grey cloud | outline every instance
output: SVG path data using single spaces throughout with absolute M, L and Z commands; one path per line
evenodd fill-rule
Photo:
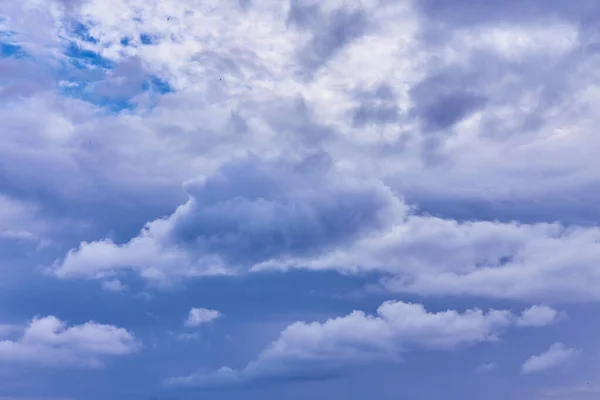
M 410 113 L 422 120 L 426 131 L 434 131 L 448 129 L 471 113 L 483 107 L 487 101 L 480 85 L 485 81 L 478 71 L 470 71 L 452 66 L 448 66 L 433 72 L 410 90 L 414 106 Z
M 391 124 L 397 122 L 401 115 L 401 111 L 397 105 L 395 95 L 392 89 L 386 85 L 382 85 L 371 93 L 363 93 L 356 97 L 360 104 L 357 108 L 352 111 L 352 121 L 354 126 L 361 127 L 368 124 L 380 125 Z
M 318 4 L 301 0 L 291 0 L 289 12 L 287 18 L 287 22 L 288 24 L 302 28 L 310 27 L 316 23 L 322 16 L 321 10 L 318 5 Z
M 107 73 L 106 77 L 92 88 L 93 92 L 96 94 L 118 100 L 121 99 L 129 99 L 141 92 L 143 82 L 147 74 L 139 58 L 133 57 L 122 61 L 113 69 Z
M 358 238 L 383 229 L 406 212 L 406 207 L 388 188 L 375 181 L 347 177 L 336 172 L 328 155 L 318 154 L 298 162 L 282 161 L 267 162 L 254 158 L 226 165 L 213 175 L 186 183 L 185 189 L 191 199 L 175 211 L 170 217 L 149 223 L 138 237 L 122 245 L 117 245 L 108 240 L 82 244 L 54 266 L 54 274 L 63 277 L 100 277 L 119 269 L 130 267 L 159 278 L 230 272 L 279 258 L 315 256 L 339 246 L 352 243 Z M 173 262 L 179 263 L 176 269 L 172 267 Z
M 499 2 L 491 2 L 484 0 L 461 0 L 450 2 L 442 0 L 424 0 L 416 3 L 425 18 L 430 18 L 441 20 L 454 26 L 477 25 L 491 24 L 502 21 L 520 22 L 543 21 L 554 18 L 567 18 L 571 20 L 580 21 L 587 16 L 596 14 L 598 10 L 597 5 L 593 0 L 575 0 L 567 3 L 561 0 L 503 0 Z
M 313 29 L 313 37 L 306 46 L 299 51 L 298 58 L 305 69 L 304 73 L 310 74 L 323 65 L 331 58 L 341 51 L 342 48 L 365 33 L 368 25 L 367 16 L 362 10 L 355 10 L 337 9 L 317 24 Z M 294 21 L 299 20 L 306 24 L 306 20 L 297 16 L 298 12 L 295 13 Z M 307 19 L 312 18 L 312 14 L 311 17 L 302 17 Z

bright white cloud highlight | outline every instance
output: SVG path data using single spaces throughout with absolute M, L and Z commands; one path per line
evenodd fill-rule
M 203 308 L 191 308 L 188 317 L 184 324 L 185 326 L 190 327 L 195 327 L 212 322 L 222 316 L 221 312 L 214 310 Z

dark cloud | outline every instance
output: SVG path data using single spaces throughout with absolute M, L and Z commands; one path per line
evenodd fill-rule
M 322 17 L 321 10 L 317 4 L 306 4 L 301 0 L 290 0 L 290 8 L 287 19 L 288 24 L 302 28 L 311 26 L 318 22 L 318 19 Z
M 333 57 L 344 47 L 354 40 L 360 37 L 366 32 L 368 19 L 366 13 L 359 10 L 355 11 L 351 11 L 344 9 L 339 9 L 333 12 L 325 18 L 321 18 L 316 24 L 312 23 L 313 17 L 312 7 L 301 11 L 295 11 L 292 21 L 301 26 L 310 25 L 313 32 L 313 36 L 309 43 L 299 51 L 298 56 L 301 64 L 306 70 L 302 74 L 310 74 L 323 65 Z
M 410 90 L 414 106 L 410 112 L 422 121 L 426 131 L 435 131 L 448 129 L 473 112 L 485 105 L 486 98 L 478 92 L 476 72 L 470 73 L 450 67 L 427 77 Z
M 359 106 L 352 111 L 352 121 L 354 126 L 359 127 L 369 124 L 381 125 L 396 123 L 400 117 L 400 110 L 396 102 L 395 94 L 391 88 L 386 85 L 382 85 L 372 92 L 363 93 L 358 96 Z
M 600 9 L 596 0 L 575 0 L 571 1 L 555 0 L 505 0 L 494 2 L 483 0 L 457 0 L 453 1 L 439 0 L 424 0 L 415 3 L 425 17 L 443 21 L 453 26 L 482 25 L 503 21 L 519 22 L 545 21 L 551 18 L 568 19 L 578 21 L 582 21 L 592 14 L 597 14 Z
M 387 217 L 393 210 L 395 199 L 386 188 L 375 183 L 349 180 L 334 173 L 331 169 L 329 156 L 319 154 L 308 158 L 299 163 L 281 162 L 267 162 L 254 158 L 225 166 L 216 174 L 204 180 L 186 185 L 186 190 L 191 198 L 185 212 L 173 217 L 170 238 L 176 245 L 184 245 L 200 252 L 219 254 L 233 264 L 250 264 L 284 256 L 302 256 L 317 253 L 325 249 L 351 241 L 371 230 L 378 230 L 385 226 Z

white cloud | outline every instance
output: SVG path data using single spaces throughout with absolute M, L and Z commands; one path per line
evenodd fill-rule
M 562 314 L 556 310 L 550 307 L 543 305 L 535 305 L 530 308 L 525 310 L 524 310 L 521 316 L 517 322 L 518 326 L 531 327 L 540 327 L 552 324 L 562 317 L 566 317 L 566 314 L 562 313 Z
M 187 319 L 184 325 L 190 327 L 194 327 L 209 323 L 221 317 L 222 315 L 219 311 L 203 308 L 191 308 Z
M 188 376 L 168 379 L 166 383 L 170 385 L 193 386 L 223 386 L 245 384 L 259 380 L 282 379 L 313 379 L 323 375 L 334 374 L 345 367 L 375 361 L 397 361 L 403 352 L 416 349 L 428 349 L 449 350 L 486 341 L 496 341 L 506 329 L 516 324 L 517 317 L 505 310 L 491 310 L 487 312 L 474 308 L 461 313 L 454 310 L 428 312 L 422 305 L 389 301 L 380 305 L 376 315 L 368 315 L 361 311 L 355 311 L 346 316 L 330 319 L 324 322 L 296 322 L 281 332 L 278 338 L 262 351 L 256 360 L 249 363 L 244 369 L 236 370 L 226 367 L 211 373 L 202 372 Z
M 570 361 L 580 354 L 581 350 L 566 347 L 563 343 L 553 343 L 548 350 L 538 355 L 533 355 L 524 362 L 521 367 L 521 371 L 525 374 L 536 373 L 551 369 L 557 368 Z
M 23 331 L 21 336 L 15 340 L 0 340 L 0 362 L 7 363 L 28 363 L 44 365 L 73 366 L 96 368 L 104 366 L 104 358 L 133 354 L 139 350 L 140 344 L 132 333 L 122 328 L 90 322 L 80 325 L 69 326 L 64 322 L 53 316 L 33 319 Z

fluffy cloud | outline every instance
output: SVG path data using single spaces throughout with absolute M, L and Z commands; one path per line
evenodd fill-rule
M 188 317 L 184 324 L 186 326 L 191 327 L 195 327 L 204 324 L 209 323 L 221 317 L 222 315 L 219 311 L 203 308 L 191 308 Z
M 0 340 L 0 362 L 7 363 L 30 363 L 42 365 L 71 366 L 97 368 L 104 366 L 104 358 L 127 355 L 137 352 L 141 346 L 130 331 L 110 325 L 104 325 L 93 322 L 71 326 L 53 316 L 33 319 L 23 331 L 21 336 L 15 340 Z
M 375 316 L 356 310 L 347 316 L 330 319 L 322 323 L 297 322 L 284 329 L 275 341 L 243 369 L 235 370 L 225 367 L 211 373 L 202 372 L 188 376 L 172 378 L 165 382 L 169 385 L 205 387 L 243 385 L 263 380 L 294 379 L 315 379 L 337 373 L 344 368 L 374 361 L 397 361 L 403 352 L 416 349 L 426 349 L 449 350 L 482 342 L 498 340 L 503 331 L 517 324 L 518 317 L 505 310 L 491 310 L 487 312 L 474 308 L 461 313 L 454 310 L 428 312 L 422 305 L 409 303 L 388 301 L 380 305 Z
M 570 361 L 577 356 L 581 350 L 570 348 L 561 343 L 554 343 L 548 350 L 538 355 L 533 355 L 522 364 L 521 371 L 525 374 L 536 373 L 551 369 L 557 368 Z
M 529 327 L 536 327 L 545 326 L 551 324 L 555 322 L 560 318 L 566 316 L 566 314 L 561 314 L 556 310 L 550 307 L 543 305 L 535 305 L 530 308 L 523 311 L 522 315 L 517 322 L 518 326 Z

